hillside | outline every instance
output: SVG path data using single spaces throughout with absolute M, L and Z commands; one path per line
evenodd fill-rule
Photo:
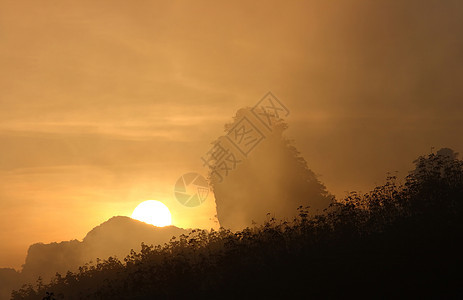
M 142 242 L 155 245 L 162 245 L 169 242 L 172 237 L 187 233 L 190 231 L 173 226 L 157 227 L 123 216 L 115 216 L 89 231 L 82 241 L 76 240 L 50 243 L 50 244 L 37 243 L 30 246 L 22 270 L 18 273 L 11 269 L 0 269 L 0 278 L 2 299 L 8 299 L 7 295 L 11 295 L 11 290 L 20 288 L 22 283 L 34 283 L 39 276 L 44 282 L 48 282 L 58 273 L 65 274 L 69 271 L 78 271 L 79 267 L 87 263 L 114 257 L 123 258 L 133 249 L 138 251 Z
M 404 298 L 461 298 L 463 278 L 460 271 L 463 266 L 461 255 L 463 248 L 459 241 L 463 232 L 463 162 L 454 155 L 431 155 L 416 159 L 416 167 L 406 179 L 404 185 L 399 185 L 395 177 L 389 177 L 386 183 L 363 195 L 352 193 L 343 200 L 332 204 L 325 214 L 312 217 L 306 208 L 300 207 L 296 218 L 291 222 L 283 222 L 270 218 L 264 225 L 235 232 L 223 229 L 211 232 L 195 231 L 172 241 L 163 247 L 143 246 L 141 252 L 132 252 L 122 261 L 113 258 L 82 268 L 77 272 L 56 276 L 52 283 L 26 287 L 14 293 L 13 299 L 40 299 L 48 294 L 48 299 L 123 299 L 222 298 L 309 297 Z

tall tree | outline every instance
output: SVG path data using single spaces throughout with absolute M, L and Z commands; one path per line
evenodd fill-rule
M 218 151 L 220 146 L 226 154 L 220 156 L 216 151 L 215 160 L 210 166 L 209 178 L 215 195 L 217 208 L 217 216 L 221 226 L 235 230 L 250 226 L 255 222 L 261 223 L 270 216 L 275 218 L 292 220 L 295 215 L 299 206 L 310 206 L 309 212 L 315 213 L 320 212 L 330 204 L 333 198 L 319 180 L 313 171 L 309 169 L 305 160 L 290 140 L 286 138 L 283 134 L 288 127 L 287 123 L 281 119 L 273 117 L 270 127 L 266 128 L 258 119 L 262 111 L 245 108 L 238 111 L 232 123 L 225 125 L 226 136 L 220 138 L 213 143 Z M 242 152 L 236 149 L 241 148 Z

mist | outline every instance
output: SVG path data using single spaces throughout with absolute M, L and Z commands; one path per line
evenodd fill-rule
M 31 245 L 81 245 L 88 232 L 115 216 L 130 217 L 137 204 L 150 199 L 162 201 L 172 212 L 172 225 L 183 230 L 194 228 L 219 230 L 220 226 L 237 231 L 277 218 L 290 222 L 298 215 L 297 206 L 309 207 L 308 214 L 312 216 L 341 201 L 355 191 L 362 195 L 386 183 L 388 176 L 395 175 L 399 183 L 404 183 L 419 156 L 435 154 L 438 149 L 447 148 L 462 153 L 463 103 L 463 2 L 455 0 L 378 1 L 354 0 L 333 3 L 324 1 L 235 1 L 231 2 L 195 1 L 140 1 L 135 4 L 124 1 L 83 1 L 68 3 L 47 0 L 40 3 L 32 1 L 0 1 L 0 267 L 9 268 L 7 278 L 13 278 L 23 270 Z M 255 125 L 265 137 L 248 154 L 237 157 L 241 161 L 220 180 L 214 176 L 214 164 L 206 165 L 203 160 L 215 142 L 223 139 L 242 114 L 247 114 L 270 91 L 288 110 L 272 131 L 257 119 Z M 182 205 L 174 195 L 175 183 L 190 171 L 209 178 L 211 190 L 203 204 L 193 208 Z M 74 268 L 95 254 L 87 248 L 74 263 Z M 119 255 L 128 251 L 122 244 L 113 246 Z

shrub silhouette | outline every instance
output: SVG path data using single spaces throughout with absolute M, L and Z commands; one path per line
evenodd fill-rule
M 462 296 L 461 255 L 462 247 L 458 241 L 463 231 L 461 204 L 463 200 L 463 162 L 455 157 L 432 154 L 416 160 L 416 169 L 408 175 L 403 185 L 399 185 L 393 176 L 387 178 L 386 183 L 363 195 L 354 192 L 341 201 L 331 204 L 324 214 L 310 215 L 307 207 L 300 206 L 294 219 L 290 221 L 278 220 L 268 215 L 265 224 L 235 232 L 222 228 L 217 231 L 194 230 L 190 234 L 178 236 L 163 246 L 150 246 L 143 244 L 140 252 L 131 252 L 122 262 L 114 258 L 83 266 L 77 273 L 68 272 L 64 277 L 58 274 L 50 284 L 38 282 L 36 287 L 26 286 L 12 294 L 12 299 L 39 299 L 52 292 L 56 299 L 103 299 L 198 298 L 307 297 L 341 297 L 354 296 L 363 298 L 380 297 L 433 297 L 446 298 Z

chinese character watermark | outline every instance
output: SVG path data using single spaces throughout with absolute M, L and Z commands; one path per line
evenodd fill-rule
M 215 141 L 210 149 L 201 159 L 204 166 L 210 169 L 211 179 L 215 182 L 221 183 L 230 172 L 236 169 L 238 165 L 248 158 L 249 154 L 273 131 L 273 126 L 284 117 L 289 116 L 289 111 L 283 103 L 269 91 L 250 111 L 245 112 L 235 121 L 233 126 L 228 130 L 226 135 L 220 137 Z M 207 198 L 209 191 L 209 186 L 206 179 L 202 176 L 196 173 L 187 173 L 180 177 L 176 182 L 174 191 L 176 199 L 183 205 L 190 207 L 195 207 L 201 205 Z
M 247 156 L 265 137 L 263 133 L 246 117 L 243 117 L 231 128 L 226 136 L 239 151 L 245 156 Z
M 240 163 L 265 139 L 267 135 L 271 133 L 275 124 L 284 117 L 289 116 L 289 111 L 283 103 L 269 91 L 250 111 L 252 112 L 243 114 L 228 131 L 225 137 L 221 137 L 214 143 L 212 148 L 207 152 L 205 157 L 201 157 L 204 166 L 208 166 L 211 171 L 211 176 L 215 178 L 218 183 L 221 183 L 226 176 Z
M 283 116 L 286 117 L 289 115 L 289 110 L 285 107 L 283 103 L 270 92 L 268 92 L 251 110 L 256 117 L 270 130 L 275 121 L 281 119 Z

